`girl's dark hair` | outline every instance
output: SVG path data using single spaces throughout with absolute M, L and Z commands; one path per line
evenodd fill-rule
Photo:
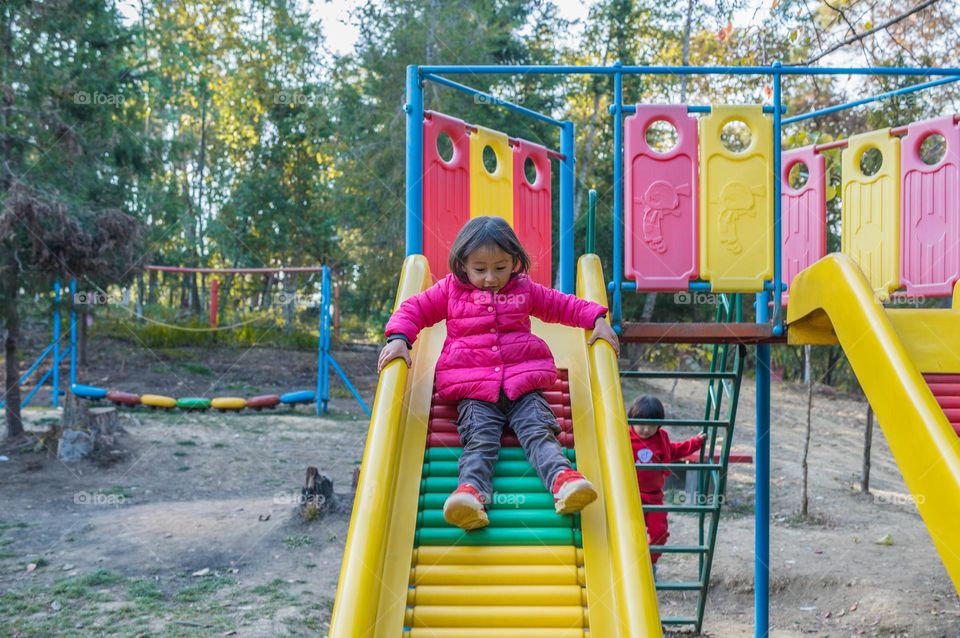
M 530 270 L 530 259 L 514 231 L 503 218 L 491 216 L 479 216 L 473 218 L 465 224 L 458 234 L 451 248 L 449 259 L 449 268 L 462 282 L 467 282 L 468 278 L 465 271 L 465 261 L 470 254 L 483 247 L 498 247 L 512 257 L 514 270 L 524 274 Z
M 650 395 L 643 395 L 636 398 L 630 406 L 628 412 L 628 418 L 665 419 L 664 407 L 659 399 Z

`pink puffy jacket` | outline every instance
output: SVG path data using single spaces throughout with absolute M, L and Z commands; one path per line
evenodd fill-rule
M 592 329 L 597 318 L 608 312 L 603 306 L 537 284 L 524 274 L 514 274 L 505 286 L 495 294 L 461 282 L 455 275 L 449 274 L 427 290 L 404 301 L 386 324 L 386 336 L 403 335 L 412 345 L 421 330 L 446 319 L 447 336 L 436 369 L 437 392 L 443 400 L 477 399 L 494 403 L 499 399 L 501 389 L 511 401 L 531 391 L 547 389 L 556 382 L 557 371 L 552 354 L 544 341 L 531 333 L 530 315 L 547 322 Z

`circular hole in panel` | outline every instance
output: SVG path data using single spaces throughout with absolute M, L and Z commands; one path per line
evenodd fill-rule
M 788 173 L 788 183 L 791 188 L 795 189 L 799 189 L 807 184 L 809 177 L 809 167 L 802 161 L 794 164 L 790 169 Z
M 946 153 L 946 141 L 943 135 L 938 133 L 934 133 L 927 136 L 922 142 L 920 146 L 919 153 L 921 160 L 928 165 L 935 165 L 942 161 Z
M 872 176 L 877 174 L 882 166 L 883 162 L 883 156 L 879 149 L 874 147 L 870 147 L 863 152 L 860 158 L 860 171 L 866 176 Z
M 454 153 L 454 148 L 452 140 L 446 132 L 441 132 L 436 139 L 436 143 L 437 151 L 440 157 L 444 162 L 449 163 L 452 161 Z
M 486 169 L 488 173 L 492 174 L 497 170 L 498 164 L 498 159 L 496 153 L 492 147 L 488 145 L 484 147 L 482 154 L 482 160 L 484 168 Z
M 750 146 L 752 139 L 752 135 L 749 127 L 743 120 L 731 120 L 721 129 L 721 143 L 726 150 L 733 153 L 739 153 L 743 152 Z
M 528 183 L 532 185 L 536 182 L 538 174 L 537 168 L 532 158 L 528 156 L 524 162 L 524 175 Z
M 668 121 L 662 119 L 658 119 L 650 123 L 646 129 L 645 136 L 645 140 L 648 146 L 653 150 L 660 153 L 666 153 L 672 151 L 678 145 L 678 133 L 676 127 Z

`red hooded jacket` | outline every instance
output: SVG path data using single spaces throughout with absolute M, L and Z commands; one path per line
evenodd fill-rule
M 696 436 L 680 443 L 672 443 L 666 431 L 662 427 L 652 437 L 645 439 L 639 437 L 631 426 L 629 429 L 634 461 L 636 464 L 657 463 L 669 463 L 674 462 L 702 448 L 703 441 Z M 665 478 L 670 472 L 666 470 L 661 471 L 645 470 L 637 467 L 637 478 L 642 496 L 657 497 L 662 498 Z

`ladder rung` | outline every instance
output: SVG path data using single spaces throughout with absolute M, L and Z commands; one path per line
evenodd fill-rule
M 624 370 L 620 372 L 622 378 L 674 379 L 736 379 L 736 373 L 726 372 L 694 371 L 651 371 L 629 370 Z
M 698 619 L 695 617 L 682 617 L 679 616 L 675 617 L 661 617 L 661 624 L 666 625 L 694 625 L 698 624 Z
M 648 511 L 653 512 L 657 511 L 666 512 L 710 512 L 719 511 L 719 506 L 715 505 L 642 505 L 643 511 Z
M 635 467 L 639 470 L 707 470 L 705 471 L 725 469 L 722 464 L 712 463 L 637 463 Z
M 695 554 L 700 553 L 705 553 L 709 552 L 709 547 L 704 545 L 650 545 L 649 550 L 653 553 L 691 553 Z
M 703 583 L 699 581 L 695 581 L 691 582 L 656 582 L 656 589 L 659 591 L 694 591 L 703 589 Z
M 649 425 L 672 426 L 695 427 L 705 428 L 715 427 L 730 428 L 730 421 L 695 419 L 661 419 L 639 418 L 628 418 L 627 420 L 630 425 Z

